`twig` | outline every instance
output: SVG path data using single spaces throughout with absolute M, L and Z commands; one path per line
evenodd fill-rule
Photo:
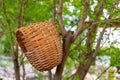
M 81 45 L 82 43 L 85 39 L 87 37 L 84 37 L 81 41 L 80 40 L 78 44 L 76 44 L 76 45 L 73 49 L 68 52 L 71 53 L 72 51 L 78 49 L 79 47 L 81 51 L 84 52 L 86 51 L 84 50 L 80 47 L 80 43 Z
M 55 22 L 56 16 L 56 0 L 53 0 L 53 22 Z
M 74 78 L 77 74 L 77 72 L 75 72 L 75 73 L 71 75 L 68 79 L 69 80 L 74 80 Z
M 1 27 L 0 25 L 0 27 L 3 31 L 5 26 L 5 25 L 1 20 L 0 18 Z
M 97 21 L 103 9 L 103 4 L 104 4 L 106 0 L 101 0 L 97 11 L 95 13 L 95 17 L 94 21 Z
M 96 79 L 97 80 L 109 69 L 112 65 L 111 65 L 105 69 Z
M 92 34 L 96 34 L 97 29 L 98 25 L 97 26 L 96 21 L 98 21 L 99 16 L 100 16 L 103 9 L 103 5 L 105 1 L 106 0 L 101 0 L 98 7 L 97 11 L 95 13 L 95 18 L 93 22 L 91 23 L 89 28 L 88 29 L 86 42 L 86 46 L 88 50 L 88 53 L 91 52 L 92 48 L 91 47 L 93 42 L 95 38 L 96 37 Z M 92 38 L 92 39 L 91 40 L 91 38 Z
M 10 20 L 7 15 L 5 2 L 6 1 L 2 0 L 3 12 L 5 16 L 5 18 L 7 22 L 8 26 L 12 25 L 10 24 Z M 12 31 L 11 28 L 10 30 Z
M 18 16 L 18 28 L 22 26 L 22 17 L 23 19 L 22 15 L 23 9 L 22 10 L 23 6 L 23 0 L 20 0 L 20 8 Z
M 100 48 L 102 48 L 104 46 L 108 39 L 111 33 L 111 30 L 109 30 L 109 34 L 108 32 L 107 37 L 104 42 L 101 46 Z
M 83 15 L 81 20 L 79 20 L 78 24 L 79 28 L 78 29 L 75 33 L 73 38 L 73 42 L 77 37 L 77 36 L 83 32 L 84 28 L 83 27 L 85 26 L 83 26 L 85 22 L 85 20 L 87 16 L 88 11 L 90 6 L 90 0 L 86 0 L 85 5 L 83 12 Z
M 22 20 L 23 18 L 22 22 L 24 22 L 25 15 L 23 14 L 26 14 L 26 9 L 28 6 L 28 0 L 24 0 L 24 2 L 23 6 L 24 4 L 23 8 L 22 12 L 23 10 Z
M 107 24 L 105 24 L 103 29 L 101 33 L 100 34 L 99 38 L 98 38 L 96 47 L 93 57 L 95 58 L 97 55 L 97 51 L 99 50 L 101 41 L 105 31 L 107 27 Z
M 20 56 L 19 55 L 20 59 L 19 65 L 21 66 L 24 61 L 25 57 L 23 54 L 25 53 L 22 52 Z
M 10 20 L 7 16 L 6 9 L 5 1 L 3 0 L 2 0 L 3 12 L 5 16 L 5 18 L 7 22 L 10 34 L 10 40 L 11 38 L 10 42 L 12 50 L 12 56 L 13 60 L 15 58 L 14 51 L 15 53 L 14 46 L 14 40 L 12 34 L 12 30 L 10 26 L 11 26 Z
M 58 18 L 59 22 L 62 34 L 63 37 L 66 33 L 66 31 L 64 25 L 62 16 L 63 4 L 64 0 L 60 0 L 58 11 L 57 10 Z
M 103 24 L 103 25 L 107 22 L 111 22 L 109 23 L 115 25 L 120 26 L 120 23 L 119 22 L 115 22 L 116 20 L 120 20 L 119 16 L 118 18 L 114 18 L 102 20 L 99 22 L 96 21 L 96 22 L 89 20 L 90 21 L 85 21 L 85 24 L 89 24 L 93 23 L 98 25 L 99 24 Z
M 25 56 L 23 55 L 23 51 L 20 57 L 21 58 L 20 62 L 21 61 L 19 65 L 22 66 L 23 73 L 22 80 L 25 80 L 25 75 L 26 75 L 25 71 L 25 67 L 24 62 Z

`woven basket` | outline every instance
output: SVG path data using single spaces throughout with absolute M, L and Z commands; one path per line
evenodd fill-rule
M 38 23 L 32 24 L 31 25 L 24 27 L 19 28 L 16 32 L 16 38 L 19 45 L 25 54 L 30 63 L 38 70 L 40 71 L 44 71 L 49 70 L 61 63 L 62 57 L 62 48 L 59 37 L 59 32 L 58 34 L 57 28 L 55 24 L 56 23 L 50 22 L 42 22 Z

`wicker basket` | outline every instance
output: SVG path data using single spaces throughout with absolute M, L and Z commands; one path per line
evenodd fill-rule
M 25 54 L 30 63 L 38 70 L 40 71 L 44 71 L 49 70 L 61 63 L 62 57 L 62 48 L 59 37 L 59 32 L 58 34 L 57 28 L 55 24 L 56 23 L 50 22 L 42 22 L 38 23 L 32 24 L 31 25 L 24 27 L 19 28 L 16 32 L 16 38 L 19 45 Z

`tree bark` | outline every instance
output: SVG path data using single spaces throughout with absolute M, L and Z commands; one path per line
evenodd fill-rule
M 15 76 L 16 80 L 20 80 L 20 73 L 19 68 L 18 55 L 18 45 L 16 45 L 16 51 L 14 48 L 15 43 L 14 45 L 14 39 L 12 33 L 13 35 L 12 27 L 11 29 L 11 24 L 10 20 L 7 15 L 6 10 L 5 0 L 2 0 L 3 12 L 5 16 L 6 21 L 7 21 L 10 34 L 10 38 L 11 50 L 12 51 L 11 54 L 13 60 L 14 68 Z
M 67 33 L 63 38 L 63 58 L 61 64 L 57 66 L 56 72 L 54 76 L 54 80 L 62 80 L 62 75 L 64 68 L 65 63 L 67 58 L 68 52 L 69 54 L 69 49 L 72 42 L 73 34 L 73 32 L 72 31 L 68 31 Z
M 51 70 L 49 71 L 48 72 L 48 80 L 54 80 L 52 78 L 52 74 Z
M 13 60 L 14 66 L 15 76 L 16 80 L 20 80 L 20 68 L 18 58 L 18 45 L 16 43 L 16 49 L 13 53 Z
M 85 76 L 87 73 L 92 63 L 92 60 L 93 62 L 95 58 L 93 56 L 94 51 L 89 54 L 92 54 L 87 57 L 89 57 L 86 64 L 81 64 L 84 62 L 79 63 L 82 65 L 79 65 L 79 67 L 77 71 L 79 78 L 79 80 L 84 80 Z

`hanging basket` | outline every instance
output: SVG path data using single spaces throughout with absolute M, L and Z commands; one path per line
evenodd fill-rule
M 31 25 L 24 27 L 19 28 L 16 32 L 16 38 L 19 45 L 25 54 L 25 55 L 29 61 L 32 65 L 34 67 L 38 70 L 40 71 L 44 71 L 49 70 L 61 63 L 62 59 L 62 48 L 60 40 L 59 34 L 57 30 L 57 28 L 55 24 L 56 23 L 50 22 L 41 22 L 39 23 L 31 24 Z

